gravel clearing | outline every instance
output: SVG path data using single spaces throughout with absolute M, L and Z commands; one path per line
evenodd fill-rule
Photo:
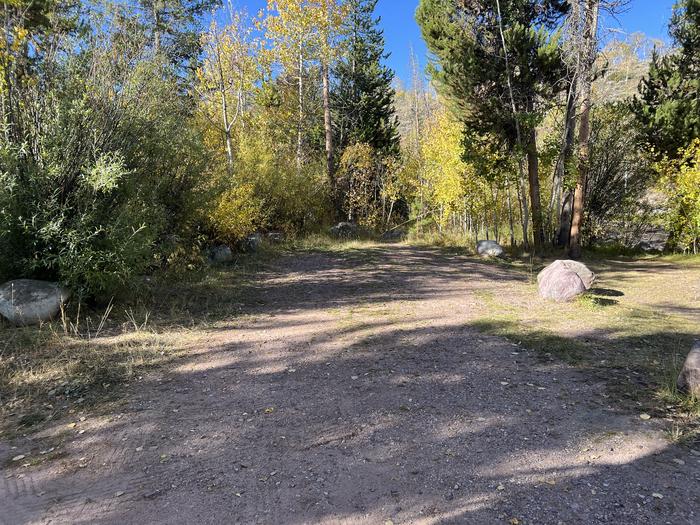
M 461 523 L 548 524 L 700 524 L 700 451 L 668 443 L 664 422 L 625 410 L 606 394 L 606 386 L 583 371 L 541 357 L 503 339 L 479 333 L 469 322 L 478 316 L 476 292 L 526 277 L 502 267 L 422 248 L 391 246 L 342 255 L 312 253 L 284 257 L 258 278 L 255 299 L 246 314 L 206 333 L 207 343 L 176 365 L 151 374 L 131 386 L 125 401 L 112 413 L 65 420 L 36 435 L 0 445 L 0 524 L 112 523 L 429 524 Z M 57 440 L 62 444 L 55 459 L 38 464 L 31 461 Z

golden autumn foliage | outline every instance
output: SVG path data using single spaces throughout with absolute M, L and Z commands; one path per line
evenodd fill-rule
M 254 232 L 258 226 L 262 216 L 262 203 L 256 195 L 254 186 L 250 184 L 240 184 L 225 192 L 219 197 L 217 206 L 213 210 L 210 217 L 221 242 L 234 243 Z
M 669 198 L 669 208 L 667 216 L 667 224 L 669 229 L 675 236 L 675 241 L 679 248 L 697 254 L 700 250 L 700 139 L 696 139 L 686 148 L 680 150 L 678 160 L 663 160 L 656 166 L 661 175 L 660 186 Z

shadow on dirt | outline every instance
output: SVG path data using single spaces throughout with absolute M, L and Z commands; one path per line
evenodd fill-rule
M 523 272 L 422 249 L 398 247 L 343 257 L 320 254 L 286 257 L 248 284 L 234 301 L 226 297 L 240 282 L 189 292 L 199 298 L 212 294 L 204 304 L 188 303 L 192 314 L 227 322 L 211 331 L 213 344 L 199 354 L 181 359 L 167 373 L 148 376 L 135 387 L 126 405 L 97 426 L 79 422 L 74 429 L 58 424 L 44 434 L 68 432 L 64 447 L 69 457 L 60 463 L 2 471 L 0 484 L 1 522 L 142 523 L 386 523 L 555 523 L 572 519 L 587 523 L 698 523 L 700 468 L 687 451 L 648 437 L 657 422 L 643 422 L 609 398 L 610 376 L 598 375 L 587 363 L 611 358 L 619 349 L 645 345 L 644 340 L 623 340 L 612 333 L 592 333 L 576 341 L 542 333 L 523 341 L 515 327 L 499 321 L 490 325 L 469 321 L 470 293 L 493 289 L 497 282 L 528 282 Z M 633 368 L 611 369 L 613 381 L 627 381 L 635 388 L 650 388 Z M 670 345 L 684 344 L 691 334 L 652 332 L 648 333 Z M 42 451 L 42 437 L 21 444 L 31 458 Z M 578 368 L 563 365 L 559 355 Z M 538 356 L 526 349 L 542 349 Z

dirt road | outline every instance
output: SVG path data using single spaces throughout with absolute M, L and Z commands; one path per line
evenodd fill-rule
M 284 257 L 258 279 L 249 311 L 206 333 L 206 344 L 171 368 L 151 374 L 131 386 L 125 402 L 112 414 L 64 420 L 32 439 L 0 445 L 0 457 L 36 456 L 61 435 L 64 443 L 56 459 L 24 468 L 22 460 L 7 463 L 0 473 L 0 523 L 159 523 L 382 524 L 386 523 L 623 524 L 700 524 L 700 455 L 692 449 L 671 446 L 657 418 L 646 420 L 614 403 L 594 377 L 501 339 L 481 334 L 469 323 L 477 316 L 479 290 L 494 292 L 526 275 L 465 258 L 411 247 L 381 247 L 353 255 L 309 254 Z

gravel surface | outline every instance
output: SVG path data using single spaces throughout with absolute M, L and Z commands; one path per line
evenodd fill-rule
M 130 387 L 127 398 L 113 413 L 61 421 L 38 435 L 0 446 L 0 524 L 48 523 L 215 523 L 490 524 L 700 524 L 700 451 L 670 445 L 661 422 L 620 408 L 601 384 L 579 370 L 540 357 L 505 340 L 480 334 L 469 324 L 477 315 L 477 290 L 496 290 L 509 280 L 526 278 L 505 268 L 425 249 L 398 246 L 371 249 L 352 255 L 307 254 L 284 257 L 258 278 L 248 313 L 208 331 L 205 344 L 175 366 L 149 375 Z M 43 446 L 63 435 L 64 442 L 56 458 L 31 467 Z

